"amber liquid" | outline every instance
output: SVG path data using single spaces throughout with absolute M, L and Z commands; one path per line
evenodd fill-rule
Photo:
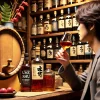
M 55 76 L 51 75 L 44 75 L 43 82 L 43 90 L 46 91 L 54 91 L 55 89 Z
M 65 50 L 71 46 L 72 44 L 72 42 L 68 41 L 61 41 L 60 43 L 61 47 Z

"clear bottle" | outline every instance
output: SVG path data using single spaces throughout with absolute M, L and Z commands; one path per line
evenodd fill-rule
M 68 0 L 68 4 L 71 4 L 76 3 L 76 0 Z
M 52 8 L 52 0 L 44 0 L 44 10 L 48 10 Z
M 58 30 L 58 26 L 57 15 L 57 11 L 54 11 L 54 18 L 52 20 L 52 32 L 57 32 Z
M 65 30 L 68 31 L 72 31 L 72 16 L 70 14 L 70 8 L 67 8 L 67 15 L 65 19 Z
M 44 72 L 43 85 L 43 90 L 46 91 L 54 91 L 55 89 L 55 74 L 53 70 L 51 70 L 51 64 L 46 64 L 46 70 Z
M 44 30 L 43 19 L 43 15 L 40 15 L 40 19 L 37 24 L 37 35 L 39 35 L 44 34 Z
M 50 18 L 50 14 L 47 14 L 47 17 L 45 21 L 44 22 L 44 33 L 47 34 L 51 33 L 52 31 L 52 27 Z
M 43 77 L 44 67 L 44 63 L 42 59 L 40 58 L 40 54 L 39 50 L 36 50 L 36 58 L 32 60 L 31 66 L 32 74 L 32 78 L 31 91 L 36 92 L 43 91 Z
M 52 0 L 52 6 L 53 8 L 57 8 L 59 5 L 59 1 L 61 0 Z
M 37 35 L 37 28 L 36 17 L 34 17 L 32 26 L 31 31 L 31 35 Z
M 49 38 L 49 43 L 47 45 L 47 59 L 53 59 L 54 55 L 54 51 L 52 42 L 52 38 Z
M 61 14 L 61 15 L 58 20 L 58 31 L 64 31 L 64 27 L 65 29 L 64 24 L 64 14 L 63 16 L 64 12 L 62 8 L 60 12 Z
M 21 68 L 20 73 L 21 87 L 21 91 L 23 92 L 27 92 L 31 91 L 31 70 L 29 61 L 29 57 L 28 53 L 25 53 L 25 59 Z
M 31 12 L 37 12 L 37 4 L 36 0 L 32 0 L 31 8 Z

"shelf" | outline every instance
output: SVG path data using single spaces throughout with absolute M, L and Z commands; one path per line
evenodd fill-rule
M 93 60 L 89 59 L 84 59 L 86 60 L 70 60 L 71 63 L 89 63 Z M 56 60 L 44 60 L 44 63 L 58 63 L 58 61 Z
M 59 32 L 55 33 L 45 34 L 41 35 L 31 36 L 31 39 L 35 38 L 33 39 L 40 38 L 44 38 L 49 37 L 60 36 L 64 34 L 64 32 Z M 67 33 L 75 34 L 79 32 L 77 31 L 67 31 Z
M 75 3 L 70 5 L 62 6 L 56 8 L 48 9 L 50 10 L 39 11 L 35 13 L 31 13 L 30 15 L 34 17 L 35 16 L 42 15 L 40 14 L 48 13 L 59 10 L 69 8 L 76 6 L 78 6 L 86 3 L 92 1 L 90 0 L 82 2 L 79 3 Z
M 17 31 L 23 33 L 27 33 L 25 32 L 27 31 L 23 30 L 16 29 Z

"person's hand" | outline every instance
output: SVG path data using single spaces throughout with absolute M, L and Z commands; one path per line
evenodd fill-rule
M 69 54 L 64 50 L 62 48 L 58 51 L 60 52 L 57 52 L 55 56 L 56 58 L 59 62 L 60 63 L 62 64 L 64 68 L 68 66 L 67 65 L 71 62 L 69 61 L 70 57 L 69 59 Z

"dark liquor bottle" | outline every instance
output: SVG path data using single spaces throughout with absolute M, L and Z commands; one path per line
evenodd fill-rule
M 37 35 L 37 28 L 36 17 L 34 17 L 32 26 L 31 31 L 31 35 Z
M 57 11 L 54 11 L 54 18 L 52 20 L 52 32 L 57 32 L 58 30 L 58 26 L 57 15 Z
M 64 14 L 63 16 L 64 12 L 63 9 L 60 11 L 61 15 L 58 20 L 58 31 L 64 31 L 64 27 L 65 29 L 64 24 Z
M 45 21 L 44 22 L 44 34 L 48 34 L 52 32 L 52 27 L 50 18 L 50 14 L 47 14 L 47 17 Z
M 65 19 L 65 30 L 68 31 L 72 31 L 72 16 L 70 14 L 70 8 L 67 8 L 67 15 Z
M 53 49 L 52 38 L 49 38 L 49 42 L 47 46 L 47 59 L 53 59 L 54 51 Z
M 51 70 L 51 64 L 46 64 L 46 70 L 44 72 L 43 85 L 43 90 L 46 91 L 54 91 L 55 89 L 55 74 L 53 70 Z
M 31 66 L 32 74 L 32 78 L 31 91 L 36 92 L 43 91 L 43 77 L 44 67 L 44 63 L 42 59 L 41 59 L 39 55 L 40 55 L 40 54 L 39 50 L 36 50 L 36 58 L 32 60 Z
M 46 39 L 43 39 L 43 45 L 41 45 L 40 50 L 40 55 L 41 59 L 46 59 L 47 54 L 46 51 L 47 47 L 46 43 Z
M 40 15 L 40 19 L 37 24 L 37 35 L 39 35 L 44 34 L 44 30 L 43 19 L 43 15 Z
M 54 60 L 55 58 L 55 54 L 59 51 L 60 47 L 59 40 L 57 36 L 56 39 L 56 40 L 54 48 Z
M 29 61 L 29 57 L 28 53 L 25 53 L 25 59 L 21 68 L 20 72 L 21 86 L 21 91 L 23 92 L 27 92 L 31 91 L 31 70 Z
M 70 48 L 70 59 L 77 59 L 77 46 L 76 42 L 75 37 L 76 36 L 72 35 L 72 46 Z
M 60 0 L 60 6 L 65 6 L 67 4 L 67 0 Z
M 37 3 L 38 7 L 37 11 L 43 11 L 43 0 L 37 0 Z
M 68 0 L 68 4 L 71 4 L 76 3 L 76 0 Z
M 92 51 L 91 47 L 90 47 L 88 42 L 86 42 L 84 46 L 85 46 L 85 59 L 91 59 L 92 57 Z
M 52 8 L 52 0 L 44 0 L 44 10 L 47 10 Z
M 84 59 L 84 54 L 85 50 L 84 43 L 83 44 L 80 40 L 77 45 L 77 58 L 80 59 Z
M 52 0 L 52 6 L 53 8 L 57 8 L 59 5 L 59 0 Z
M 73 31 L 77 30 L 77 29 L 79 25 L 79 24 L 76 19 L 76 13 L 75 15 L 77 8 L 75 5 L 74 10 L 75 14 L 74 12 L 72 19 L 73 19 L 72 23 L 73 21 Z
M 35 54 L 36 48 L 35 40 L 33 40 L 31 52 L 31 59 L 34 59 L 36 56 L 36 52 Z
M 36 0 L 32 0 L 31 11 L 32 12 L 37 12 L 37 4 Z

